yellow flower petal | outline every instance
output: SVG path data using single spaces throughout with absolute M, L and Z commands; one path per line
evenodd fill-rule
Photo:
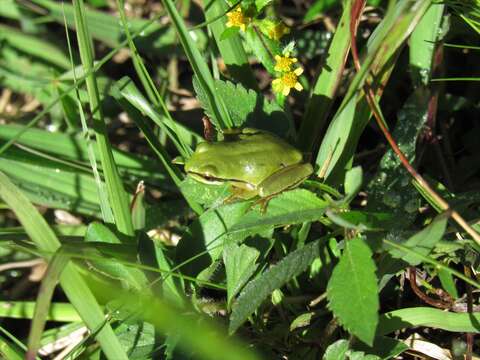
M 303 86 L 298 82 L 297 82 L 294 87 L 297 91 L 301 91 L 303 90 Z
M 290 92 L 290 88 L 288 87 L 284 87 L 283 92 L 282 92 L 284 96 L 288 96 Z
M 293 72 L 298 76 L 302 74 L 304 70 L 302 69 L 304 68 L 299 68 L 301 67 L 297 68 L 293 71 Z

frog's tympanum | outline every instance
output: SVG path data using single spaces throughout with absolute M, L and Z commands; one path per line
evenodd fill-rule
M 185 164 L 185 170 L 191 177 L 200 182 L 210 184 L 222 184 L 226 182 L 232 185 L 233 197 L 244 199 L 249 199 L 258 195 L 261 198 L 269 198 L 283 191 L 296 187 L 312 174 L 313 170 L 311 164 L 304 162 L 302 153 L 282 139 L 268 132 L 251 128 L 245 128 L 234 135 L 226 135 L 224 140 L 210 143 L 206 142 L 200 143 L 191 157 Z

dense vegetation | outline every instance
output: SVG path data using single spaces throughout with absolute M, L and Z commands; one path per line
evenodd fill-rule
M 478 310 L 480 223 L 480 126 L 479 57 L 480 9 L 479 1 L 381 0 L 234 1 L 146 0 L 0 0 L 0 214 L 1 292 L 0 357 L 8 359 L 199 359 L 385 359 L 415 355 L 437 359 L 473 357 L 478 348 L 474 335 L 480 331 Z

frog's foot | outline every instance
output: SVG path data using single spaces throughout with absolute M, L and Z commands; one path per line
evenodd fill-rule
M 231 193 L 224 201 L 224 203 L 231 203 L 235 201 L 236 200 L 249 200 L 253 198 L 257 195 L 257 192 L 250 190 L 252 189 L 247 189 L 234 186 L 231 186 L 230 189 Z
M 251 204 L 247 211 L 250 210 L 257 205 L 259 205 L 261 214 L 263 215 L 266 213 L 269 201 L 275 196 L 273 195 L 271 196 L 260 198 L 257 200 L 251 203 Z

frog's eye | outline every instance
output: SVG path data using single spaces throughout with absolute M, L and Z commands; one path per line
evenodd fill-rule
M 203 143 L 199 143 L 196 149 L 197 152 L 200 153 L 206 152 L 209 149 L 210 145 L 206 142 L 201 142 Z
M 205 176 L 213 176 L 217 175 L 218 170 L 217 170 L 216 166 L 212 165 L 204 165 L 199 168 L 197 172 L 202 174 Z

